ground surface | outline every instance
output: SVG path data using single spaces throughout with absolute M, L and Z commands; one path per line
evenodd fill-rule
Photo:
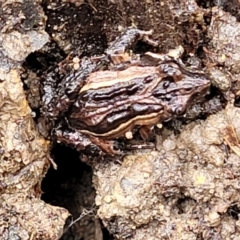
M 193 1 L 110 1 L 104 0 L 80 1 L 35 1 L 31 0 L 15 1 L 0 1 L 0 122 L 0 239 L 64 239 L 86 240 L 117 239 L 235 239 L 240 239 L 239 234 L 240 225 L 239 221 L 240 205 L 239 182 L 240 151 L 239 100 L 240 91 L 239 75 L 240 63 L 239 44 L 240 34 L 239 13 L 240 5 L 238 1 Z M 81 57 L 102 54 L 109 44 L 120 34 L 121 30 L 130 26 L 147 30 L 154 29 L 153 39 L 160 41 L 158 48 L 150 50 L 164 53 L 180 45 L 184 48 L 183 61 L 190 65 L 199 65 L 210 78 L 212 87 L 209 94 L 202 103 L 196 105 L 189 109 L 184 117 L 163 124 L 162 128 L 154 130 L 156 141 L 156 148 L 152 149 L 127 152 L 126 157 L 96 157 L 80 154 L 72 149 L 44 139 L 39 133 L 42 129 L 39 123 L 41 100 L 40 87 L 46 73 L 71 54 Z M 59 169 L 54 170 L 49 161 L 51 155 Z M 134 50 L 144 51 L 146 45 L 139 43 Z

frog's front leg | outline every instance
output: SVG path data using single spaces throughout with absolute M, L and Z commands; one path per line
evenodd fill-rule
M 59 142 L 71 147 L 77 150 L 77 151 L 81 151 L 83 150 L 92 154 L 101 154 L 102 152 L 106 154 L 113 155 L 120 154 L 121 152 L 117 150 L 115 150 L 115 146 L 118 145 L 113 141 L 109 140 L 105 140 L 100 138 L 89 135 L 84 134 L 79 131 L 75 130 L 67 130 L 55 129 L 53 133 L 54 138 Z
M 135 28 L 129 28 L 118 38 L 110 45 L 106 51 L 106 53 L 110 58 L 114 64 L 118 64 L 120 63 L 129 61 L 130 57 L 128 53 L 126 51 L 132 47 L 136 42 L 140 40 L 145 42 L 155 47 L 158 46 L 158 42 L 153 40 L 148 37 L 153 34 L 153 30 L 146 31 Z

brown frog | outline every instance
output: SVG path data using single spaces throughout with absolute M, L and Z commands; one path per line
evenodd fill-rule
M 118 139 L 125 136 L 132 138 L 130 132 L 140 129 L 141 136 L 145 139 L 147 138 L 145 131 L 141 131 L 145 127 L 151 127 L 158 123 L 171 119 L 183 114 L 188 107 L 197 102 L 201 101 L 209 90 L 210 82 L 202 71 L 196 70 L 192 70 L 186 67 L 179 58 L 175 58 L 168 55 L 159 54 L 148 52 L 142 55 L 136 54 L 130 54 L 126 52 L 133 44 L 140 40 L 146 41 L 148 43 L 155 46 L 157 43 L 149 39 L 153 31 L 144 31 L 137 29 L 128 29 L 125 33 L 114 42 L 106 51 L 106 55 L 93 58 L 83 58 L 80 63 L 80 68 L 62 79 L 58 85 L 54 81 L 49 74 L 47 80 L 44 85 L 43 106 L 42 111 L 43 115 L 55 122 L 55 126 L 53 135 L 58 141 L 71 146 L 78 150 L 82 150 L 90 147 L 91 150 L 99 150 L 109 154 L 117 153 L 116 148 Z

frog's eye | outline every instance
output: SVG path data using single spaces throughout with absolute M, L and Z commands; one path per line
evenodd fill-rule
M 177 108 L 176 108 L 174 112 L 175 112 L 176 115 L 180 115 L 184 110 L 182 106 Z
M 183 106 L 179 106 L 177 107 L 173 110 L 174 114 L 179 115 L 184 112 L 184 107 Z

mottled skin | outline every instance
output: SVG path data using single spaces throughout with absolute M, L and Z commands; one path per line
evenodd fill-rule
M 112 63 L 117 65 L 116 62 L 119 62 L 118 66 L 123 67 L 121 63 L 129 62 L 130 57 L 125 55 L 126 50 L 139 40 L 142 40 L 151 43 L 153 46 L 158 44 L 147 37 L 152 34 L 152 31 L 144 31 L 137 29 L 128 29 L 123 35 L 115 40 L 109 47 L 106 51 L 106 54 L 103 56 L 91 58 L 84 57 L 81 61 L 80 67 L 77 71 L 73 71 L 68 75 L 64 77 L 58 85 L 56 83 L 56 79 L 52 78 L 53 73 L 49 73 L 45 82 L 43 86 L 43 95 L 42 100 L 43 104 L 42 111 L 43 115 L 51 119 L 55 120 L 59 118 L 59 115 L 62 116 L 64 112 L 68 111 L 70 106 L 74 103 L 77 96 L 81 88 L 85 83 L 87 78 L 91 72 L 95 72 L 100 69 L 104 69 L 104 66 L 108 65 Z
M 63 79 L 56 89 L 52 88 L 51 81 L 46 82 L 44 87 L 45 91 L 43 98 L 44 106 L 42 109 L 43 114 L 50 119 L 57 120 L 57 127 L 54 132 L 56 139 L 79 150 L 82 150 L 88 147 L 112 154 L 117 152 L 113 149 L 114 141 L 136 127 L 143 126 L 152 126 L 158 123 L 175 117 L 184 113 L 187 107 L 202 99 L 208 91 L 210 84 L 204 73 L 200 71 L 192 71 L 186 68 L 180 59 L 175 59 L 166 55 L 147 53 L 143 56 L 136 55 L 132 59 L 125 51 L 135 42 L 141 39 L 149 42 L 153 45 L 157 43 L 150 41 L 148 37 L 152 31 L 143 31 L 136 29 L 130 29 L 112 44 L 106 52 L 106 55 L 94 62 L 87 58 L 83 59 L 79 70 Z M 107 69 L 102 67 L 108 65 Z

